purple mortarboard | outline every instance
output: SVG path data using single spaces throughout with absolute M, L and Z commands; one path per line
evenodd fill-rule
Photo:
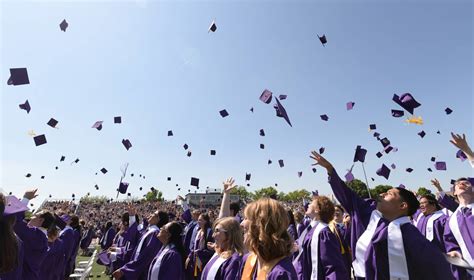
M 317 171 L 317 169 L 316 168 L 312 168 L 313 173 L 316 173 Z
M 120 194 L 125 194 L 127 191 L 129 184 L 130 183 L 124 182 L 120 182 L 118 190 L 118 192 L 122 193 Z
M 388 180 L 390 173 L 390 169 L 384 164 L 382 164 L 382 167 L 376 171 L 376 174 L 380 176 L 382 176 L 386 178 Z
M 123 139 L 122 142 L 122 143 L 126 149 L 128 151 L 132 146 L 131 142 L 127 139 Z
M 267 104 L 269 104 L 272 100 L 272 92 L 266 89 L 262 92 L 262 93 L 259 99 L 263 102 Z
M 8 85 L 14 85 L 14 86 L 27 84 L 31 83 L 29 81 L 27 70 L 27 68 L 10 68 L 10 77 L 7 82 Z
M 426 134 L 423 130 L 417 134 L 422 138 L 424 138 L 424 137 Z
M 392 100 L 406 110 L 412 114 L 414 113 L 414 109 L 420 106 L 421 104 L 416 101 L 413 96 L 409 93 L 405 93 L 400 96 L 400 97 L 396 94 L 395 93 L 392 99 Z
M 210 150 L 210 155 L 214 155 L 212 156 L 216 155 L 216 150 Z
M 389 142 L 388 138 L 384 137 L 386 138 L 381 139 L 380 141 L 384 148 L 390 145 L 390 140 Z
M 100 171 L 104 174 L 105 174 L 109 171 L 105 168 L 102 168 Z
M 274 99 L 276 100 L 276 105 L 275 103 L 274 108 L 276 111 L 276 116 L 280 117 L 285 119 L 288 124 L 292 127 L 292 125 L 289 119 L 289 117 L 287 113 L 285 108 L 283 106 L 278 99 Z
M 119 124 L 122 122 L 121 117 L 122 116 L 117 116 L 115 117 L 114 118 L 114 123 Z
M 380 152 L 377 152 L 376 155 L 379 159 L 380 158 L 384 155 Z
M 285 100 L 287 97 L 287 95 L 279 95 L 279 99 L 281 100 Z
M 190 157 L 191 157 L 192 153 L 190 150 L 187 152 L 187 156 Z
M 261 136 L 265 136 L 265 133 L 263 129 L 260 129 L 259 135 Z
M 399 187 L 399 188 L 406 189 L 405 185 L 404 184 L 400 184 Z
M 172 130 L 169 130 L 167 134 L 167 136 L 173 136 L 173 134 Z
M 212 21 L 212 22 L 208 29 L 208 32 L 215 32 L 217 28 L 215 21 Z
M 268 165 L 272 164 L 272 160 L 269 159 L 267 163 Z
M 19 104 L 19 108 L 24 110 L 27 111 L 28 115 L 31 109 L 31 107 L 28 100 L 26 100 L 25 103 L 21 104 Z
M 95 128 L 100 131 L 102 128 L 103 121 L 96 121 L 91 128 Z
M 446 162 L 438 161 L 440 162 L 436 162 L 435 165 L 436 170 L 445 170 L 447 169 L 446 164 Z
M 36 146 L 39 146 L 47 143 L 47 142 L 46 138 L 44 134 L 36 136 L 33 138 Z
M 431 168 L 427 168 L 427 171 L 432 172 L 432 169 Z
M 347 102 L 346 105 L 346 109 L 348 110 L 352 110 L 355 104 L 354 102 Z
M 396 165 L 393 163 L 392 162 L 391 167 L 392 169 L 396 169 Z
M 375 130 L 376 128 L 376 124 L 370 124 L 369 127 L 370 130 Z
M 223 116 L 223 118 L 228 116 L 229 114 L 225 109 L 220 111 L 219 112 L 221 116 L 222 118 Z
M 392 152 L 393 148 L 392 146 L 388 146 L 384 148 L 384 150 L 386 154 L 390 153 L 391 150 Z
M 186 143 L 183 145 L 183 147 L 186 151 L 189 147 Z
M 412 168 L 408 168 L 407 167 L 406 172 L 410 173 L 414 170 Z
M 359 144 L 356 148 L 356 149 L 353 162 L 355 162 L 359 161 L 363 163 L 364 161 L 365 163 L 365 158 L 367 151 L 366 149 L 363 149 Z
M 23 212 L 29 210 L 27 206 L 20 200 L 14 196 L 6 196 L 6 202 L 4 210 L 2 216 L 7 216 Z
M 298 177 L 300 177 L 301 179 L 303 172 L 301 171 L 298 172 Z
M 251 173 L 246 173 L 245 180 L 245 181 L 249 181 L 251 178 Z
M 58 123 L 58 121 L 53 118 L 51 118 L 47 123 L 47 125 L 52 126 L 50 127 L 55 128 Z
M 391 112 L 392 116 L 398 118 L 404 116 L 404 111 L 402 110 L 398 110 L 392 109 Z
M 329 117 L 325 114 L 321 115 L 320 116 L 321 120 L 326 121 L 328 121 Z
M 319 37 L 321 36 L 317 35 L 322 45 L 325 46 L 326 42 L 327 44 L 327 39 L 324 33 L 323 36 Z
M 190 185 L 193 186 L 198 187 L 199 185 L 199 178 L 191 177 L 191 180 Z
M 467 156 L 465 154 L 462 150 L 458 150 L 458 152 L 456 154 L 456 158 L 459 158 L 462 162 L 466 160 L 467 158 Z
M 348 172 L 345 174 L 345 178 L 346 182 L 350 182 L 354 180 L 355 178 L 353 174 L 349 169 Z
M 323 154 L 325 150 L 325 148 L 324 147 L 320 147 L 319 150 L 319 154 Z
M 60 23 L 59 27 L 60 26 L 61 31 L 65 32 L 68 26 L 68 24 L 66 20 L 65 19 Z
M 264 144 L 260 144 L 260 149 L 264 149 L 265 145 L 264 147 Z
M 108 253 L 110 253 L 106 250 L 102 252 L 101 252 L 97 255 L 98 257 L 97 263 L 101 265 L 108 266 L 111 264 L 110 257 L 109 259 Z
M 254 108 L 252 107 L 251 106 L 250 110 L 253 114 L 254 111 Z
M 452 113 L 454 111 L 448 107 L 445 109 L 446 114 L 448 115 Z
M 32 175 L 29 173 L 28 172 L 25 176 L 25 177 L 30 178 Z
M 281 168 L 284 167 L 284 162 L 281 158 L 278 162 L 279 162 L 279 165 Z

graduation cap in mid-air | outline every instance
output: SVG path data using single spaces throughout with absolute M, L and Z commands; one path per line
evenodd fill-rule
M 63 162 L 65 160 L 65 156 L 61 156 L 60 161 L 61 162 Z
M 280 167 L 282 167 L 280 168 L 284 167 L 284 162 L 281 158 L 278 162 Z
M 395 93 L 392 99 L 392 100 L 399 105 L 404 109 L 412 114 L 414 113 L 414 109 L 420 106 L 421 106 L 421 104 L 417 102 L 413 96 L 409 93 L 405 93 L 400 96 L 399 96 L 396 94 Z
M 114 123 L 119 124 L 122 122 L 121 116 L 118 116 L 114 117 Z
M 214 20 L 213 20 L 211 24 L 208 29 L 208 33 L 211 32 L 215 32 L 217 30 L 217 26 Z
M 279 99 L 281 100 L 285 100 L 287 97 L 287 95 L 279 95 Z
M 422 138 L 424 138 L 424 137 L 426 134 L 423 130 L 417 134 Z
M 326 121 L 328 121 L 329 117 L 325 114 L 321 115 L 320 116 L 321 120 Z
M 36 146 L 39 146 L 47 143 L 47 142 L 46 138 L 44 134 L 36 136 L 33 138 Z
M 105 168 L 102 168 L 100 171 L 104 174 L 105 174 L 109 171 Z
M 60 26 L 61 31 L 65 32 L 68 26 L 68 24 L 66 20 L 65 19 L 60 23 L 59 27 Z
M 436 170 L 440 170 L 444 171 L 447 170 L 446 163 L 447 162 L 439 161 L 435 163 L 435 166 Z
M 29 84 L 29 79 L 27 71 L 27 68 L 10 68 L 10 77 L 7 82 L 8 85 L 15 85 L 13 86 Z
M 132 145 L 129 139 L 123 139 L 122 142 L 123 146 L 125 147 L 127 151 L 132 147 Z
M 228 110 L 222 109 L 224 110 L 219 111 L 219 114 L 222 115 L 220 116 L 224 118 L 228 116 L 230 114 L 226 111 Z
M 125 194 L 127 191 L 129 184 L 130 183 L 124 182 L 120 182 L 119 185 L 118 192 L 122 194 Z
M 458 158 L 462 161 L 465 161 L 467 158 L 466 154 L 461 150 L 458 150 L 456 154 L 456 158 Z
M 377 175 L 382 176 L 387 179 L 389 178 L 390 173 L 390 169 L 384 164 L 382 164 L 382 167 L 377 170 L 376 173 Z
M 317 35 L 322 45 L 325 46 L 326 42 L 327 44 L 327 39 L 324 33 L 322 36 Z
M 264 149 L 265 147 L 265 145 L 264 144 L 260 144 L 260 149 Z
M 276 116 L 283 118 L 284 118 L 287 123 L 292 127 L 292 125 L 290 121 L 289 117 L 285 109 L 278 99 L 274 99 L 276 100 L 276 105 L 275 103 L 274 108 L 276 111 Z
M 212 156 L 216 155 L 216 150 L 210 150 L 210 155 L 214 155 Z
M 251 178 L 251 173 L 246 173 L 245 180 L 245 181 L 249 181 Z
M 31 107 L 28 100 L 26 100 L 23 104 L 19 104 L 19 108 L 24 110 L 27 111 L 28 115 L 31 110 Z
M 265 137 L 265 134 L 264 129 L 260 129 L 259 134 L 259 135 L 263 137 L 264 135 Z
M 398 110 L 392 109 L 391 112 L 392 116 L 398 118 L 404 116 L 404 111 L 402 110 Z
M 298 173 L 297 174 L 299 178 L 301 178 L 303 173 L 302 171 L 298 171 Z
M 198 187 L 199 185 L 199 178 L 191 177 L 191 180 L 190 185 L 193 186 Z
M 452 113 L 454 111 L 448 107 L 445 109 L 445 113 L 448 115 Z
M 270 90 L 266 89 L 262 92 L 262 93 L 259 99 L 263 102 L 267 104 L 269 104 L 272 100 L 272 92 Z
M 91 128 L 94 128 L 100 131 L 103 127 L 103 125 L 102 127 L 103 121 L 96 121 Z
M 346 105 L 346 110 L 352 110 L 355 104 L 355 102 L 347 102 Z
M 53 128 L 56 128 L 56 126 L 58 123 L 58 121 L 56 119 L 52 118 L 47 122 L 47 126 L 48 125 Z
M 367 150 L 362 148 L 360 145 L 358 145 L 355 152 L 353 162 L 357 162 L 358 161 L 363 163 L 365 162 L 365 158 L 367 153 Z
M 173 136 L 173 131 L 171 130 L 169 130 L 167 134 L 167 136 Z

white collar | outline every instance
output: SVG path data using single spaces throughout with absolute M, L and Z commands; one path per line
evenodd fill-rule
M 474 207 L 474 203 L 469 203 L 471 204 L 463 205 L 460 204 L 461 209 L 466 208 L 468 208 L 473 209 Z
M 155 230 L 159 230 L 159 228 L 155 225 L 149 225 L 148 230 L 152 231 L 151 230 L 157 231 Z

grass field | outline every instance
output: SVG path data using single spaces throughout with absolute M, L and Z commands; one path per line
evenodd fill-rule
M 98 265 L 94 260 L 94 262 L 90 276 L 90 278 L 96 278 L 105 279 L 109 279 L 107 275 L 101 273 L 104 271 L 104 266 Z M 79 255 L 76 259 L 76 264 L 81 261 L 88 261 L 90 257 L 81 256 Z M 98 276 L 100 277 L 97 277 Z

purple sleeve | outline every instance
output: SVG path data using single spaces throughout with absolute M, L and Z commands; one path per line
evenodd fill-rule
M 160 269 L 159 275 L 158 279 L 170 279 L 183 280 L 184 278 L 184 273 L 183 262 L 180 254 L 174 250 L 170 250 L 169 252 L 165 254 L 161 263 L 161 267 L 167 268 L 165 269 Z
M 447 252 L 456 251 L 460 253 L 461 253 L 460 247 L 459 246 L 450 228 L 449 223 L 450 222 L 446 222 L 445 228 L 444 230 L 443 239 L 446 251 Z M 456 218 L 454 215 L 449 218 Z
M 158 252 L 161 246 L 161 242 L 157 239 L 156 234 L 150 234 L 147 238 L 146 242 L 144 242 L 139 254 L 136 260 L 131 260 L 119 269 L 124 273 L 125 279 L 135 279 L 144 273 L 147 273 L 150 264 Z
M 334 234 L 328 228 L 322 231 L 319 236 L 319 255 L 321 263 L 320 262 L 319 268 L 322 268 L 324 277 L 323 279 L 339 280 L 350 279 L 349 273 L 348 273 L 342 256 L 339 242 Z
M 104 250 L 109 248 L 113 243 L 113 241 L 115 237 L 116 233 L 114 229 L 112 228 L 106 232 L 106 235 L 108 231 L 108 235 L 106 236 L 105 243 L 103 247 Z
M 451 196 L 447 195 L 443 192 L 441 192 L 439 197 L 438 199 L 438 203 L 443 207 L 453 212 L 457 209 L 459 205 Z
M 231 280 L 238 279 L 237 277 L 239 274 L 239 270 L 241 265 L 242 259 L 242 257 L 235 253 L 226 263 L 224 263 L 221 269 L 221 278 L 219 279 L 226 280 Z

